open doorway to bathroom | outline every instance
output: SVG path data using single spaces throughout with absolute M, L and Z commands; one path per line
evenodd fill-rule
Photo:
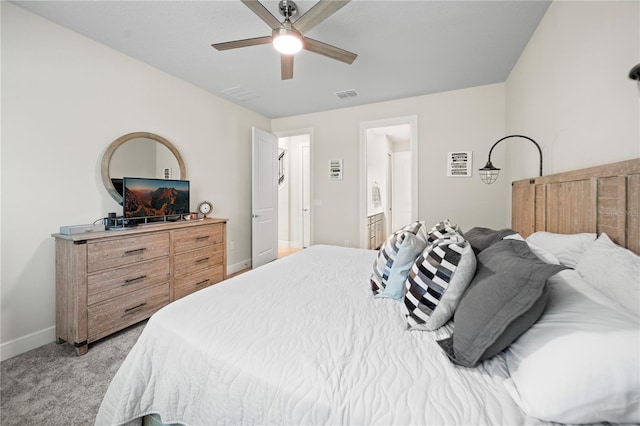
M 307 247 L 311 245 L 312 232 L 311 227 L 312 210 L 311 205 L 311 130 L 297 131 L 277 134 L 279 147 L 278 160 L 279 181 L 278 186 L 278 257 L 282 257 Z
M 412 221 L 417 219 L 417 118 L 412 116 L 361 123 L 361 155 L 363 167 L 361 167 L 360 222 L 361 248 L 378 249 L 384 242 L 388 234 Z

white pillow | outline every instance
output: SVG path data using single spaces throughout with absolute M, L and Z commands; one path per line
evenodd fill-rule
M 580 258 L 584 252 L 596 239 L 597 235 L 593 233 L 562 234 L 539 231 L 526 238 L 527 242 L 544 250 L 554 255 L 562 265 L 568 266 L 572 268 L 575 268 Z
M 570 423 L 615 422 L 640 422 L 640 323 L 636 319 L 618 310 L 615 304 L 603 299 L 597 291 L 584 282 L 578 272 L 571 270 L 564 270 L 548 279 L 550 293 L 547 307 L 541 318 L 507 349 L 506 358 L 511 378 L 505 381 L 505 386 L 516 402 L 526 414 L 547 421 Z
M 504 237 L 503 239 L 510 239 L 527 242 L 527 244 L 532 252 L 541 260 L 545 262 L 545 263 L 559 265 L 560 263 L 556 256 L 542 248 L 538 246 L 533 243 L 526 241 L 519 233 L 515 233 Z
M 599 237 L 585 252 L 575 268 L 582 276 L 584 280 L 605 296 L 614 301 L 636 317 L 640 318 L 640 256 L 612 242 L 606 234 L 602 233 Z

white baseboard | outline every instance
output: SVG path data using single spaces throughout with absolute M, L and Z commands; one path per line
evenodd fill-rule
M 251 258 L 250 258 L 237 263 L 231 265 L 227 265 L 227 275 L 230 275 L 240 271 L 251 267 L 252 261 L 251 263 Z
M 52 342 L 56 340 L 55 331 L 55 326 L 52 326 L 43 330 L 0 344 L 0 362 L 31 350 Z

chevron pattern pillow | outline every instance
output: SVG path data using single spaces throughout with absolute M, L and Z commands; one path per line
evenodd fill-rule
M 414 330 L 434 330 L 444 325 L 453 315 L 466 289 L 473 278 L 476 268 L 476 258 L 470 244 L 457 233 L 447 238 L 441 238 L 434 241 L 417 259 L 410 271 L 405 283 L 405 292 L 404 303 L 408 328 Z
M 427 234 L 427 243 L 430 244 L 439 239 L 454 235 L 461 234 L 460 229 L 457 224 L 451 223 L 449 219 L 440 222 L 433 226 Z
M 428 243 L 428 232 L 424 221 L 415 221 L 405 226 L 396 232 L 410 232 L 415 235 L 420 239 Z

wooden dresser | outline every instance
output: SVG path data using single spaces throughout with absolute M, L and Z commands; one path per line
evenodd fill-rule
M 200 289 L 224 280 L 226 276 L 226 219 L 206 219 L 145 225 L 129 229 L 68 235 L 54 234 L 56 255 L 56 335 L 58 343 L 68 342 L 74 346 L 78 355 L 87 353 L 88 344 L 145 319 L 167 304 Z

